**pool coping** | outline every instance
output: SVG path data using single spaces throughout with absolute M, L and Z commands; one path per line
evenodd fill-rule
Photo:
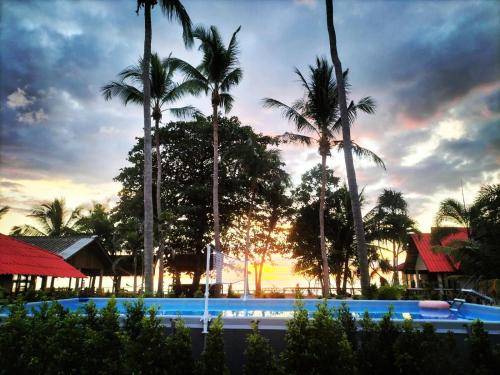
M 280 331 L 287 330 L 287 323 L 291 317 L 275 317 L 271 316 L 265 317 L 231 317 L 223 316 L 224 329 L 235 330 L 249 330 L 255 321 L 259 321 L 259 329 L 266 330 L 276 330 Z M 428 319 L 424 320 L 412 320 L 415 327 L 419 328 L 428 323 L 433 324 L 437 333 L 445 333 L 449 331 L 455 333 L 468 334 L 470 331 L 470 327 L 474 320 L 469 320 L 461 319 L 457 320 L 439 319 Z M 180 317 L 184 320 L 186 326 L 193 329 L 201 329 L 203 325 L 203 315 L 157 315 L 164 326 L 171 327 L 174 320 Z M 500 320 L 498 321 L 482 321 L 486 330 L 493 335 L 500 335 Z M 271 298 L 267 299 L 249 299 L 248 302 L 255 301 L 296 301 L 295 299 Z M 334 301 L 340 303 L 344 301 L 354 304 L 363 303 L 365 300 L 344 300 L 330 299 L 327 301 Z M 407 300 L 369 300 L 372 301 L 378 301 L 382 304 L 401 303 Z M 472 307 L 477 306 L 487 310 L 493 310 L 500 309 L 497 307 L 473 304 L 464 304 Z M 87 297 L 76 297 L 50 301 L 46 302 L 61 301 L 59 302 L 80 300 Z M 202 298 L 184 298 L 183 300 L 187 302 L 194 301 L 202 301 Z M 154 302 L 151 300 L 163 300 L 167 298 L 144 298 L 144 302 Z M 89 297 L 87 298 L 93 300 L 109 300 L 109 298 L 103 297 Z M 212 301 L 238 300 L 230 298 L 218 298 L 210 301 Z M 119 320 L 123 323 L 126 315 L 119 312 Z M 116 301 L 125 300 L 131 300 L 131 297 L 117 297 Z M 322 299 L 304 299 L 304 301 L 316 301 L 321 304 Z M 405 319 L 392 318 L 394 322 L 403 323 Z M 8 316 L 4 313 L 0 313 L 0 321 Z M 26 306 L 37 304 L 44 301 L 26 303 Z M 360 319 L 357 319 L 358 330 L 361 330 Z M 371 318 L 375 322 L 379 321 L 383 318 Z M 409 299 L 408 302 L 416 302 Z M 211 320 L 216 316 L 210 316 Z

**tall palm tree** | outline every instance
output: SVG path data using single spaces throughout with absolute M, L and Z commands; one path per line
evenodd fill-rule
M 277 100 L 269 98 L 264 98 L 264 107 L 281 109 L 283 117 L 293 123 L 297 131 L 307 133 L 312 135 L 289 133 L 283 135 L 284 139 L 309 145 L 313 143 L 317 144 L 322 161 L 321 165 L 322 175 L 321 182 L 319 215 L 320 231 L 320 244 L 323 267 L 323 297 L 329 297 L 329 275 L 328 258 L 326 250 L 324 217 L 325 207 L 326 177 L 326 159 L 331 153 L 332 147 L 341 150 L 345 148 L 344 142 L 335 138 L 335 134 L 339 126 L 337 84 L 333 75 L 333 67 L 323 58 L 316 58 L 316 66 L 309 66 L 309 76 L 307 80 L 298 69 L 294 70 L 298 76 L 305 91 L 305 96 L 289 106 Z M 374 113 L 375 105 L 371 97 L 365 97 L 356 104 L 352 102 L 349 107 L 350 123 L 354 121 L 359 110 L 367 113 Z M 353 142 L 350 148 L 361 157 L 369 157 L 377 164 L 385 168 L 383 161 L 377 155 Z
M 213 168 L 213 211 L 215 248 L 221 249 L 220 232 L 218 178 L 219 172 L 218 110 L 223 108 L 227 114 L 231 110 L 234 97 L 228 92 L 242 80 L 242 71 L 239 65 L 238 55 L 239 51 L 236 37 L 241 27 L 234 32 L 227 47 L 225 47 L 221 36 L 217 28 L 213 25 L 208 29 L 198 25 L 193 32 L 193 36 L 200 41 L 199 49 L 203 55 L 201 63 L 196 67 L 178 59 L 179 68 L 184 72 L 187 82 L 191 86 L 192 94 L 198 94 L 203 93 L 211 96 L 213 135 L 213 153 L 214 157 Z
M 30 225 L 14 226 L 11 231 L 11 235 L 44 236 L 65 236 L 75 234 L 77 233 L 77 223 L 80 218 L 81 207 L 78 207 L 73 210 L 69 210 L 66 206 L 64 198 L 60 198 L 50 202 L 43 203 L 39 206 L 35 207 L 28 216 L 34 218 L 36 222 L 40 225 L 38 228 Z
M 150 82 L 150 92 L 152 116 L 155 122 L 155 138 L 157 170 L 156 180 L 156 206 L 158 229 L 158 239 L 159 249 L 158 253 L 159 265 L 158 292 L 161 294 L 163 290 L 164 256 L 164 246 L 162 232 L 161 184 L 162 176 L 160 141 L 160 123 L 162 119 L 163 112 L 168 111 L 178 117 L 184 117 L 196 113 L 195 107 L 187 106 L 179 108 L 167 108 L 188 92 L 187 87 L 184 83 L 179 84 L 174 81 L 173 77 L 176 71 L 176 65 L 170 57 L 162 60 L 155 52 L 151 57 Z M 101 90 L 105 99 L 109 100 L 114 97 L 119 97 L 125 105 L 132 103 L 142 105 L 144 100 L 142 74 L 142 67 L 143 61 L 141 58 L 138 64 L 127 68 L 119 73 L 119 81 L 113 81 L 102 87 Z
M 370 279 L 368 265 L 367 248 L 359 198 L 358 189 L 352 154 L 355 150 L 355 147 L 351 140 L 350 129 L 349 113 L 347 105 L 346 96 L 342 66 L 338 54 L 337 48 L 336 35 L 333 20 L 333 7 L 332 0 L 325 0 L 326 4 L 327 22 L 327 26 L 329 35 L 330 49 L 332 61 L 335 67 L 335 72 L 338 88 L 338 96 L 340 111 L 343 141 L 345 147 L 344 154 L 348 184 L 351 198 L 353 217 L 355 225 L 361 284 L 363 295 L 369 295 L 370 291 Z
M 190 46 L 192 42 L 191 25 L 190 17 L 182 4 L 179 0 L 137 0 L 137 6 L 136 13 L 138 14 L 141 7 L 144 8 L 145 36 L 144 41 L 144 48 L 142 70 L 143 89 L 144 95 L 143 102 L 144 124 L 144 266 L 145 288 L 146 292 L 152 292 L 154 288 L 153 281 L 153 212 L 152 189 L 152 158 L 151 119 L 150 70 L 151 53 L 152 31 L 151 10 L 159 2 L 162 13 L 170 20 L 173 18 L 177 19 L 183 28 L 183 39 L 186 46 Z

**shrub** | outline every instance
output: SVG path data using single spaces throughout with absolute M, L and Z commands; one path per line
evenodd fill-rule
M 379 353 L 377 366 L 381 374 L 382 373 L 396 373 L 394 353 L 393 347 L 401 331 L 399 324 L 394 323 L 392 319 L 393 310 L 392 305 L 387 314 L 385 314 L 379 323 L 379 338 L 378 342 L 379 346 Z
M 206 342 L 205 349 L 202 354 L 201 359 L 200 367 L 202 375 L 217 375 L 228 374 L 229 372 L 225 362 L 224 342 L 223 333 L 223 323 L 220 315 L 210 323 L 209 331 L 205 338 Z
M 350 310 L 348 305 L 344 301 L 336 312 L 336 316 L 342 326 L 348 340 L 354 352 L 357 350 L 358 343 L 357 336 L 357 325 L 356 320 Z
M 280 291 L 276 288 L 272 288 L 270 291 L 266 292 L 263 294 L 263 298 L 285 298 L 285 293 L 284 293 Z
M 167 373 L 170 375 L 187 375 L 192 374 L 194 369 L 193 365 L 192 346 L 190 332 L 189 328 L 186 327 L 182 319 L 179 318 L 173 321 L 172 327 L 173 331 L 168 337 L 166 342 L 167 352 L 170 359 L 167 364 Z
M 116 301 L 113 297 L 103 309 L 99 310 L 95 316 L 91 317 L 87 317 L 87 328 L 89 344 L 87 345 L 89 366 L 93 367 L 94 373 L 118 374 L 123 372 L 123 364 L 122 335 L 118 320 L 119 316 L 116 306 Z
M 276 357 L 268 339 L 264 337 L 259 333 L 258 326 L 258 322 L 254 321 L 252 324 L 252 333 L 248 335 L 246 339 L 247 347 L 245 351 L 245 355 L 244 374 L 251 375 L 270 375 L 277 374 L 278 372 Z
M 371 374 L 376 375 L 381 374 L 379 362 L 380 338 L 380 327 L 372 320 L 367 311 L 366 310 L 360 323 L 361 328 L 360 335 L 360 342 L 357 353 L 358 363 L 359 369 L 361 374 Z
M 495 353 L 493 349 L 487 332 L 484 328 L 483 322 L 477 320 L 472 323 L 470 335 L 467 339 L 467 344 L 469 352 L 469 358 L 471 366 L 470 373 L 477 374 L 494 374 L 498 369 L 499 362 L 498 353 Z
M 414 328 L 411 320 L 405 320 L 402 325 L 402 332 L 396 340 L 394 344 L 394 355 L 396 368 L 398 369 L 398 373 L 411 375 L 415 374 L 416 375 L 421 373 L 421 363 L 422 353 L 420 351 L 420 332 Z
M 377 299 L 382 300 L 397 300 L 401 299 L 401 297 L 405 289 L 404 287 L 397 285 L 392 286 L 388 285 L 385 285 L 378 288 Z
M 285 336 L 285 348 L 281 355 L 282 362 L 286 373 L 290 375 L 296 374 L 298 375 L 307 374 L 314 365 L 312 355 L 309 351 L 310 330 L 309 327 L 309 318 L 307 310 L 305 310 L 303 302 L 299 301 L 296 305 L 293 316 L 287 323 L 287 330 Z
M 343 329 L 342 326 L 338 320 L 333 319 L 333 310 L 328 308 L 326 302 L 324 302 L 318 305 L 317 310 L 314 314 L 314 318 L 311 323 L 310 330 L 308 351 L 313 359 L 312 365 L 308 372 L 303 373 L 316 374 L 350 374 L 355 373 L 355 360 L 351 346 Z
M 154 306 L 150 308 L 146 317 L 142 319 L 141 325 L 139 333 L 135 339 L 129 338 L 126 345 L 127 351 L 127 357 L 128 369 L 134 374 L 162 374 L 169 363 L 166 341 L 166 333 L 165 328 L 161 325 L 161 321 L 156 316 L 156 309 Z
M 25 364 L 29 361 L 26 351 L 26 347 L 30 331 L 29 322 L 26 316 L 26 311 L 23 304 L 19 301 L 10 307 L 9 315 L 5 321 L 0 323 L 0 374 L 21 374 L 27 370 Z
M 198 287 L 193 294 L 193 297 L 196 298 L 202 298 L 204 297 L 204 293 L 200 287 Z

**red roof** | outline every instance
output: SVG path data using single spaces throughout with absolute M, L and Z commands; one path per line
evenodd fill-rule
M 38 247 L 19 241 L 6 235 L 0 234 L 0 274 L 15 274 L 45 276 L 85 278 L 86 276 L 69 264 L 63 260 L 63 258 Z
M 429 272 L 455 272 L 459 267 L 458 263 L 455 264 L 446 254 L 432 251 L 431 234 L 427 233 L 423 233 L 421 234 L 412 234 L 411 237 L 415 245 L 417 250 Z M 466 240 L 468 237 L 466 228 L 458 228 L 457 232 L 447 236 L 440 241 L 442 246 L 447 246 L 450 242 L 458 240 Z

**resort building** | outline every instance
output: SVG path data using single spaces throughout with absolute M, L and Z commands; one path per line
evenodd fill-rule
M 0 234 L 0 287 L 8 293 L 22 289 L 36 289 L 36 277 L 42 277 L 42 289 L 45 289 L 47 282 L 47 277 L 50 276 L 53 280 L 58 277 L 81 279 L 87 276 L 65 261 L 62 257 L 36 246 L 20 241 L 12 237 L 6 235 Z
M 404 284 L 411 288 L 437 288 L 441 289 L 448 288 L 455 289 L 460 287 L 459 282 L 453 276 L 460 274 L 460 265 L 445 253 L 434 251 L 431 241 L 432 233 L 423 233 L 419 234 L 412 234 L 405 262 L 398 266 L 398 270 L 402 272 L 402 279 Z M 446 246 L 452 241 L 469 239 L 465 228 L 460 228 L 456 233 L 446 236 L 440 242 L 440 246 Z
M 80 271 L 90 277 L 87 286 L 92 289 L 102 289 L 102 281 L 104 276 L 114 276 L 113 267 L 113 263 L 111 258 L 101 244 L 97 236 L 90 236 L 85 236 L 54 237 L 40 236 L 19 236 L 15 238 L 46 250 L 61 257 L 67 262 Z M 68 285 L 70 289 L 73 287 L 77 289 L 81 288 L 80 280 L 76 279 L 74 285 L 72 285 L 72 279 L 69 279 Z

